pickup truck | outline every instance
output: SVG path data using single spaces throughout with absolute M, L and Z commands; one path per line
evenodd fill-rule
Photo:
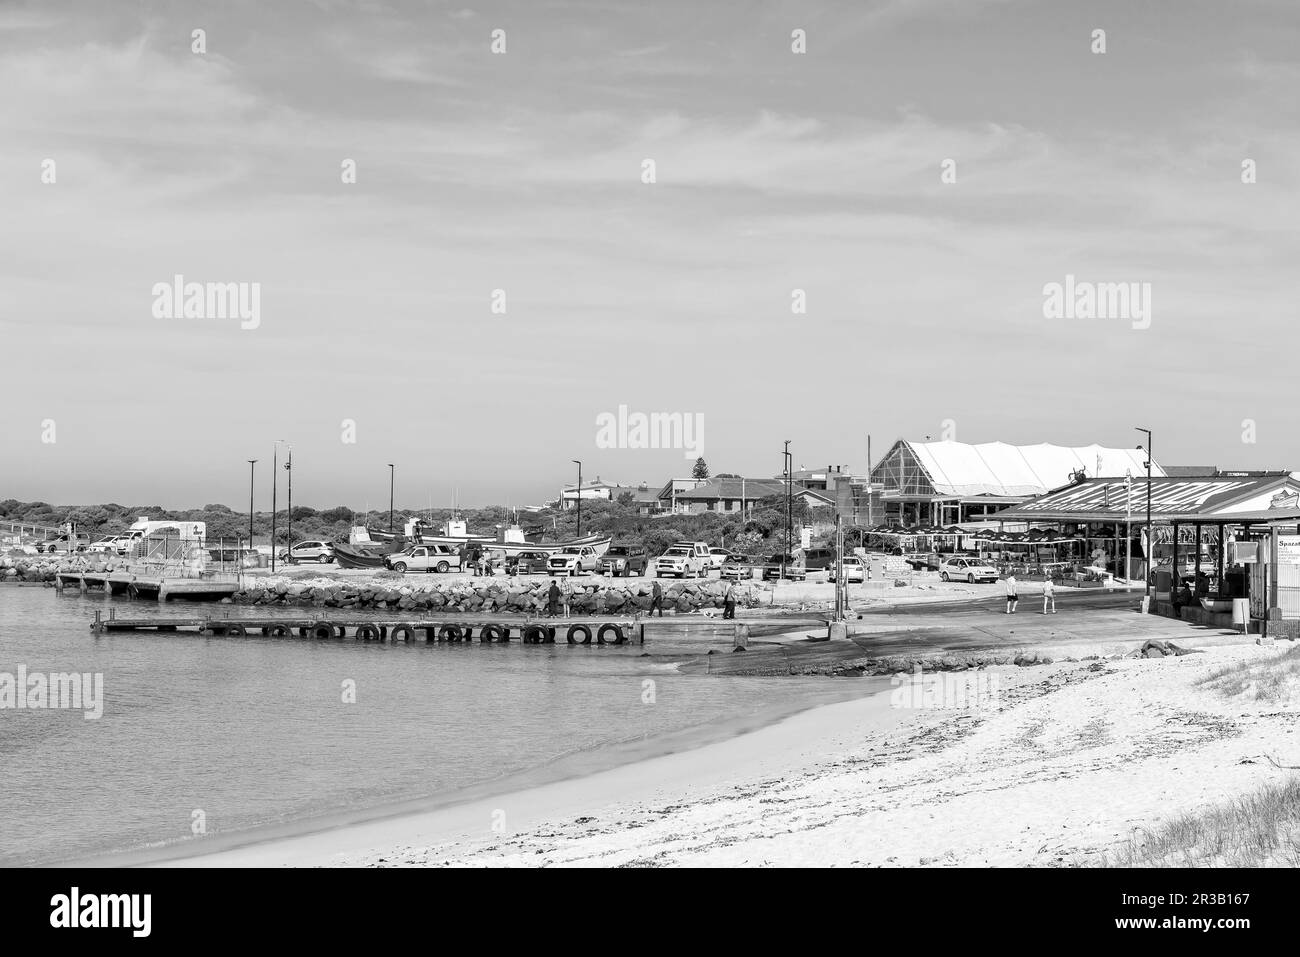
M 616 546 L 609 547 L 601 558 L 598 567 L 600 574 L 609 574 L 615 577 L 627 577 L 634 573 L 645 576 L 649 560 L 646 550 L 641 545 Z
M 600 557 L 593 546 L 567 546 L 552 554 L 547 563 L 547 574 L 572 576 L 588 572 L 594 573 L 597 569 Z
M 39 543 L 37 547 L 39 552 L 53 553 L 58 552 L 86 552 L 91 543 L 89 535 L 82 533 L 77 533 L 70 539 L 67 534 L 61 535 L 55 539 Z
M 655 572 L 657 577 L 706 577 L 712 565 L 712 561 L 708 544 L 701 542 L 677 542 L 672 545 L 655 561 Z
M 401 552 L 385 556 L 384 561 L 385 568 L 402 573 L 409 570 L 429 572 L 436 571 L 443 574 L 452 568 L 461 569 L 460 554 L 448 546 L 435 544 L 412 546 Z

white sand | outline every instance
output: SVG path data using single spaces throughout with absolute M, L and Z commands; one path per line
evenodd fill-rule
M 968 711 L 892 709 L 889 694 L 809 711 L 738 738 L 567 782 L 522 791 L 459 807 L 349 826 L 182 861 L 194 865 L 426 864 L 531 866 L 544 865 L 1064 865 L 1082 863 L 1140 828 L 1286 777 L 1264 755 L 1295 765 L 1300 757 L 1296 712 L 1240 698 L 1227 700 L 1195 685 L 1196 679 L 1228 663 L 1280 653 L 1289 643 L 1274 649 L 1242 644 L 1179 658 L 1113 660 L 1090 672 L 1088 663 L 1001 670 L 1001 708 Z

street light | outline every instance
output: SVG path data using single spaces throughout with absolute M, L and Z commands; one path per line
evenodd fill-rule
M 250 495 L 249 518 L 249 544 L 250 550 L 253 546 L 253 531 L 254 483 L 255 465 L 258 460 L 253 459 L 248 461 L 250 465 Z
M 394 493 L 395 485 L 395 467 L 394 463 L 387 463 L 390 470 L 390 503 L 389 526 L 389 533 L 393 534 Z
M 582 488 L 582 462 L 579 460 L 570 460 L 574 463 L 578 465 L 577 503 L 577 532 L 575 537 L 581 537 L 581 510 Z
M 271 549 L 270 567 L 273 574 L 276 569 L 276 544 L 278 471 L 278 446 L 282 444 L 289 445 L 284 439 L 277 439 L 273 445 L 273 497 L 272 520 Z M 289 547 L 292 548 L 291 525 Z M 291 508 L 291 478 L 290 480 L 290 510 Z M 289 454 L 291 463 L 291 446 Z M 286 464 L 285 469 L 291 468 Z
M 1144 433 L 1147 439 L 1145 449 L 1146 458 L 1145 465 L 1147 471 L 1146 496 L 1146 579 L 1144 593 L 1149 601 L 1151 590 L 1151 581 L 1153 565 L 1152 560 L 1154 549 L 1151 509 L 1152 445 L 1152 434 L 1150 430 L 1135 426 L 1135 430 Z
M 782 554 L 781 580 L 786 579 L 786 560 L 793 553 L 792 530 L 792 462 L 789 450 L 790 440 L 785 440 L 783 458 L 786 481 L 786 520 L 787 542 Z

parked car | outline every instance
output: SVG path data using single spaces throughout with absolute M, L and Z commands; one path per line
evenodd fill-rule
M 86 549 L 87 552 L 94 552 L 117 553 L 117 540 L 118 536 L 107 536 L 91 543 Z
M 708 551 L 708 558 L 711 569 L 720 569 L 729 558 L 733 557 L 733 553 L 729 549 L 718 547 L 711 547 Z
M 437 544 L 411 546 L 401 552 L 385 556 L 384 561 L 385 568 L 402 573 L 409 571 L 417 571 L 446 573 L 453 568 L 461 570 L 462 566 L 459 552 L 446 545 Z
M 542 551 L 527 551 L 505 558 L 505 570 L 508 575 L 533 574 L 541 574 L 547 572 L 547 564 L 551 553 Z
M 61 552 L 66 553 L 87 551 L 91 543 L 90 535 L 82 533 L 77 533 L 70 537 L 65 534 L 38 544 L 38 550 L 47 553 Z
M 749 557 L 732 554 L 723 564 L 720 569 L 720 577 L 725 580 L 741 580 L 753 578 L 755 562 Z
M 997 569 L 981 559 L 961 556 L 952 556 L 940 565 L 940 576 L 943 581 L 962 580 L 972 583 L 979 581 L 988 582 L 995 582 L 999 576 Z
M 806 566 L 799 564 L 789 555 L 776 554 L 770 557 L 763 570 L 763 580 L 781 580 L 783 568 L 785 580 L 806 581 L 807 573 Z
M 835 550 L 831 548 L 812 548 L 804 550 L 804 566 L 807 571 L 816 571 L 828 569 L 835 564 Z
M 649 560 L 647 550 L 641 545 L 615 545 L 609 547 L 598 563 L 598 571 L 602 574 L 609 574 L 615 577 L 626 577 L 632 574 L 645 575 Z
M 595 548 L 588 545 L 569 545 L 550 555 L 546 568 L 548 575 L 563 575 L 572 576 L 588 572 L 594 573 L 597 569 L 600 557 Z
M 677 542 L 668 548 L 655 562 L 655 572 L 657 577 L 706 577 L 711 567 L 709 548 L 705 542 Z
M 845 556 L 842 561 L 845 583 L 860 582 L 866 582 L 866 566 L 862 558 L 855 556 Z M 836 581 L 836 569 L 833 563 L 829 572 L 828 580 L 832 582 Z
M 332 546 L 329 542 L 317 541 L 304 541 L 294 544 L 290 549 L 282 549 L 278 554 L 278 560 L 292 563 L 310 561 L 324 564 L 334 561 L 334 551 Z

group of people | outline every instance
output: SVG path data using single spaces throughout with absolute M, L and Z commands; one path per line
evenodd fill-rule
M 462 544 L 459 549 L 459 555 L 462 569 L 469 569 L 474 576 L 493 576 L 498 563 L 493 558 L 490 552 L 475 544 Z
M 1015 614 L 1018 602 L 1018 584 L 1014 574 L 1009 574 L 1005 580 L 1005 590 L 1007 605 L 1006 614 Z M 1054 581 L 1049 577 L 1044 580 L 1043 587 L 1043 615 L 1049 614 L 1049 605 L 1051 614 L 1056 614 Z

